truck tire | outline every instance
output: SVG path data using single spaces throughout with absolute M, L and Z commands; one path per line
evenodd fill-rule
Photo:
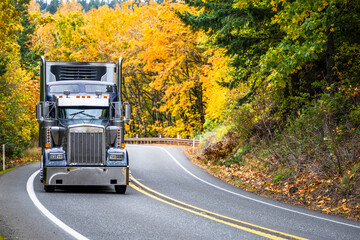
M 127 185 L 116 185 L 115 188 L 116 193 L 123 194 L 125 194 L 127 187 Z
M 54 186 L 44 185 L 44 188 L 45 192 L 54 192 L 55 188 Z

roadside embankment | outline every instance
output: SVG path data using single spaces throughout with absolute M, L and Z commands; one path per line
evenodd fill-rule
M 235 139 L 228 136 L 223 139 L 214 143 L 206 143 L 197 148 L 195 152 L 189 148 L 184 150 L 192 162 L 201 167 L 213 175 L 233 185 L 262 196 L 325 213 L 335 215 L 354 220 L 360 221 L 360 187 L 357 165 L 351 166 L 344 174 L 323 174 L 318 170 L 315 162 L 308 162 L 296 167 L 289 167 L 289 165 L 280 162 L 275 155 L 269 155 L 261 159 L 255 154 L 248 150 L 241 156 L 241 160 L 233 160 L 240 157 L 232 155 Z

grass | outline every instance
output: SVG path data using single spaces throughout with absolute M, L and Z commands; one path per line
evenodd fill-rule
M 40 153 L 40 149 L 37 147 L 32 147 L 34 148 L 30 148 L 25 151 L 25 156 L 20 158 L 10 159 L 7 158 L 6 161 L 6 168 L 3 172 L 3 170 L 0 170 L 0 175 L 1 175 L 18 167 L 23 165 L 28 164 L 39 161 L 41 152 Z M 0 169 L 2 169 L 2 160 L 1 163 Z M 2 240 L 1 236 L 0 239 L 1 240 Z
M 14 169 L 16 168 L 10 168 L 8 169 L 3 170 L 5 171 L 0 171 L 0 175 L 4 174 L 5 173 Z M 0 240 L 2 239 L 0 235 Z
M 24 157 L 6 158 L 6 166 L 7 170 L 3 171 L 0 171 L 0 175 L 8 171 L 8 169 L 10 170 L 14 169 L 14 168 L 39 161 L 41 157 L 41 152 L 40 148 L 36 147 L 34 147 L 26 150 L 24 154 Z

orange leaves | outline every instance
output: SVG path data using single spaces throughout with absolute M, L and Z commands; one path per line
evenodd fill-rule
M 130 3 L 124 3 L 122 8 L 117 7 L 113 9 L 105 6 L 87 12 L 71 11 L 77 7 L 63 6 L 57 13 L 52 16 L 53 21 L 44 21 L 50 16 L 33 15 L 35 22 L 43 22 L 37 28 L 33 41 L 35 48 L 45 52 L 45 57 L 50 60 L 77 61 L 107 61 L 116 62 L 120 56 L 124 57 L 123 70 L 125 78 L 125 92 L 124 99 L 132 104 L 135 117 L 130 130 L 141 135 L 151 135 L 176 136 L 180 134 L 185 137 L 201 130 L 205 118 L 210 118 L 216 121 L 223 117 L 229 95 L 228 91 L 218 85 L 215 81 L 227 81 L 229 77 L 229 59 L 224 57 L 223 51 L 212 49 L 204 44 L 206 38 L 204 33 L 193 32 L 179 20 L 173 9 L 193 11 L 183 4 L 166 2 L 161 4 L 151 2 L 145 6 L 132 8 Z
M 127 66 L 133 66 L 127 74 L 131 76 L 132 81 L 127 83 L 130 85 L 135 85 L 135 81 L 142 81 L 143 77 L 147 79 L 148 87 L 144 86 L 146 91 L 152 92 L 155 106 L 151 107 L 157 116 L 162 116 L 162 121 L 167 121 L 165 128 L 155 127 L 156 131 L 167 136 L 175 136 L 180 133 L 183 137 L 188 136 L 194 131 L 201 128 L 202 122 L 200 118 L 203 113 L 201 109 L 202 102 L 201 95 L 202 89 L 200 80 L 202 59 L 202 50 L 196 47 L 197 35 L 184 26 L 175 15 L 171 8 L 183 8 L 184 6 L 180 4 L 164 4 L 162 5 L 152 4 L 148 7 L 136 8 L 133 14 L 137 16 L 139 29 L 137 28 L 136 34 L 133 38 L 132 45 L 128 51 L 130 55 L 129 61 Z M 137 71 L 135 71 L 137 65 Z

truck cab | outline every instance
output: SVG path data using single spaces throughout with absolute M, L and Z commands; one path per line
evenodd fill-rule
M 40 169 L 40 179 L 43 183 L 46 192 L 54 191 L 57 187 L 74 185 L 81 186 L 114 186 L 116 192 L 125 194 L 129 179 L 129 159 L 124 142 L 124 124 L 129 122 L 131 111 L 129 104 L 123 104 L 121 96 L 122 74 L 122 57 L 118 62 L 118 66 L 114 63 L 90 63 L 45 61 L 45 57 L 41 57 L 40 96 L 40 100 L 37 106 L 37 120 L 39 124 L 39 144 L 42 149 Z

